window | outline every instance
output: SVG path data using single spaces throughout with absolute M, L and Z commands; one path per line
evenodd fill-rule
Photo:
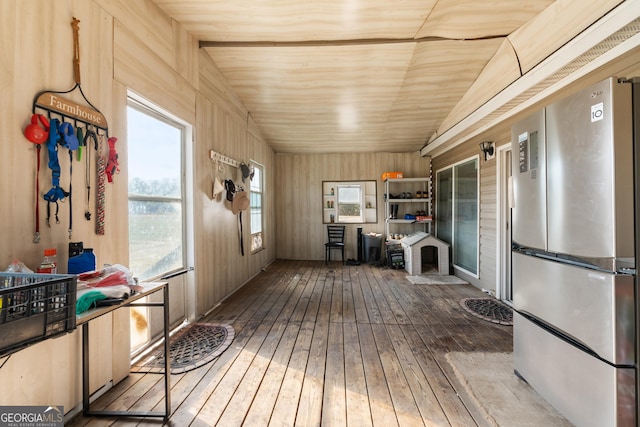
M 263 196 L 263 170 L 263 166 L 251 161 L 250 165 L 253 175 L 250 182 L 250 213 L 251 251 L 253 253 L 263 249 Z
M 185 268 L 185 197 L 184 166 L 185 126 L 130 98 L 127 109 L 128 131 L 128 176 L 129 248 L 129 269 L 142 281 Z
M 454 165 L 437 173 L 436 182 L 437 199 L 436 212 L 436 233 L 438 238 L 452 245 L 453 265 L 477 276 L 478 271 L 478 241 L 479 237 L 478 222 L 479 197 L 478 182 L 478 159 L 474 158 Z
M 337 184 L 337 223 L 360 223 L 364 222 L 363 216 L 364 210 L 362 207 L 363 203 L 363 192 L 360 185 L 342 184 Z

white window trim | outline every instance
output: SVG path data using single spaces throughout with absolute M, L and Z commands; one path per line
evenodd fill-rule
M 265 178 L 265 169 L 264 165 L 254 160 L 250 160 L 248 165 L 260 168 L 260 177 L 261 181 L 260 184 L 261 206 L 261 225 L 262 243 L 260 248 L 252 250 L 250 250 L 251 255 L 256 254 L 266 249 L 265 244 Z M 253 238 L 254 233 L 251 229 L 252 218 L 250 213 L 249 218 L 250 237 Z M 251 184 L 249 184 L 249 196 L 251 196 L 252 189 L 251 188 Z
M 336 188 L 336 211 L 337 215 L 336 219 L 336 223 L 341 224 L 361 224 L 365 223 L 366 219 L 365 214 L 365 191 L 366 193 L 365 185 L 366 185 L 364 181 L 346 181 L 337 183 Z M 339 209 L 340 199 L 340 187 L 351 188 L 358 187 L 360 192 L 359 202 L 360 208 L 360 215 L 358 221 L 340 221 Z

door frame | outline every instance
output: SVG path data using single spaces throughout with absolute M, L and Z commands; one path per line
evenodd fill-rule
M 496 174 L 497 172 L 496 183 L 497 204 L 496 227 L 496 272 L 496 297 L 500 300 L 510 304 L 512 296 L 511 293 L 511 218 L 509 213 L 511 204 L 511 185 L 510 168 L 511 144 L 504 144 L 496 148 Z

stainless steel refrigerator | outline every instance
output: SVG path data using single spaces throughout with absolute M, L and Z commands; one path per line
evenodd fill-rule
M 637 363 L 636 240 L 634 124 L 639 113 L 634 108 L 633 94 L 636 83 L 610 78 L 547 106 L 512 127 L 513 190 L 512 271 L 514 314 L 514 366 L 516 373 L 570 421 L 578 426 L 637 426 Z

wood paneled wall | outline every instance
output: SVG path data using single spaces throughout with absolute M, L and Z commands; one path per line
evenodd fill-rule
M 82 87 L 85 94 L 109 121 L 110 135 L 116 136 L 121 172 L 106 189 L 106 236 L 96 236 L 95 223 L 83 220 L 84 206 L 80 197 L 73 199 L 73 240 L 94 248 L 99 267 L 106 263 L 128 265 L 128 242 L 126 106 L 129 89 L 194 127 L 192 146 L 189 151 L 194 168 L 188 179 L 193 181 L 194 192 L 186 197 L 193 207 L 193 255 L 188 263 L 196 268 L 185 280 L 192 285 L 191 296 L 196 317 L 203 315 L 275 259 L 275 155 L 263 139 L 243 105 L 208 57 L 199 51 L 196 40 L 149 1 L 109 0 L 11 0 L 0 2 L 0 96 L 3 124 L 0 128 L 0 194 L 4 200 L 0 207 L 0 237 L 0 269 L 5 269 L 13 258 L 18 258 L 34 269 L 40 263 L 44 248 L 57 247 L 60 272 L 66 272 L 68 237 L 68 204 L 61 204 L 59 223 L 46 228 L 44 203 L 40 206 L 41 242 L 34 245 L 35 149 L 21 134 L 30 118 L 33 96 L 41 90 L 67 90 L 73 86 L 73 45 L 71 23 L 73 17 L 80 19 L 80 56 Z M 0 360 L 0 383 L 13 393 L 0 393 L 0 404 L 64 405 L 66 411 L 73 409 L 81 400 L 80 341 L 78 331 L 61 338 L 45 341 Z M 212 149 L 243 162 L 256 161 L 265 166 L 265 219 L 266 249 L 254 255 L 249 254 L 249 214 L 243 217 L 245 256 L 240 255 L 237 217 L 232 215 L 227 202 L 212 199 L 212 180 L 216 172 L 208 154 Z M 100 346 L 91 350 L 97 361 L 92 377 L 92 390 L 112 380 L 116 382 L 128 373 L 128 329 L 118 315 L 92 322 L 92 333 L 104 336 Z M 50 188 L 50 175 L 46 170 L 46 153 L 44 149 L 40 179 L 41 193 Z M 77 166 L 73 176 L 73 189 L 79 193 L 84 186 L 84 170 Z M 69 157 L 61 155 L 62 186 L 68 185 Z M 222 176 L 239 180 L 238 170 L 227 167 Z M 82 100 L 77 91 L 68 96 L 81 104 Z
M 223 93 L 234 93 L 225 85 L 211 59 L 202 51 L 200 55 L 202 81 L 201 92 L 197 99 L 198 142 L 195 155 L 198 172 L 196 205 L 197 225 L 196 242 L 198 289 L 198 313 L 205 313 L 275 259 L 275 241 L 268 238 L 275 234 L 274 210 L 275 204 L 273 200 L 275 167 L 273 151 L 263 141 L 253 122 L 242 109 L 239 100 L 231 98 L 224 102 Z M 208 156 L 211 149 L 245 163 L 253 160 L 264 166 L 265 209 L 264 214 L 265 250 L 251 254 L 250 249 L 248 211 L 243 214 L 243 232 L 245 255 L 240 254 L 238 226 L 238 217 L 231 214 L 230 203 L 221 195 L 212 199 L 212 182 L 215 177 L 241 182 L 240 170 L 224 164 L 221 171 Z M 249 182 L 244 187 L 248 191 Z
M 74 190 L 73 233 L 69 239 L 69 199 L 60 204 L 59 225 L 52 216 L 51 227 L 46 226 L 46 205 L 41 196 L 51 188 L 51 173 L 47 168 L 46 148 L 41 152 L 40 193 L 40 243 L 34 243 L 34 209 L 36 173 L 36 152 L 33 145 L 24 138 L 22 130 L 30 120 L 34 95 L 43 90 L 69 90 L 74 84 L 72 63 L 73 55 L 72 17 L 80 18 L 81 73 L 83 92 L 109 120 L 112 135 L 121 136 L 123 127 L 116 124 L 119 116 L 114 109 L 114 100 L 119 88 L 113 81 L 113 21 L 105 11 L 94 3 L 80 0 L 57 2 L 28 0 L 24 1 L 4 1 L 0 7 L 2 59 L 0 63 L 0 94 L 3 124 L 0 128 L 0 193 L 4 201 L 0 210 L 0 235 L 3 243 L 0 247 L 0 269 L 4 270 L 15 257 L 34 270 L 39 266 L 45 248 L 57 248 L 59 272 L 66 272 L 68 241 L 83 241 L 87 247 L 93 247 L 100 263 L 127 264 L 127 221 L 120 221 L 116 206 L 122 206 L 120 192 L 124 190 L 124 207 L 126 219 L 126 175 L 118 175 L 106 189 L 105 236 L 95 236 L 95 223 L 85 221 L 83 215 L 85 207 L 78 196 L 84 187 L 84 173 L 75 165 L 72 185 Z M 0 404 L 60 404 L 71 410 L 80 399 L 80 349 L 79 332 L 59 338 L 49 340 L 0 360 L 0 382 L 11 393 L 0 393 Z M 111 341 L 112 315 L 91 324 L 92 333 L 108 333 L 98 347 L 92 346 L 91 353 L 107 356 L 99 361 L 100 368 L 92 372 L 92 387 L 97 387 L 112 379 L 123 377 L 121 358 L 109 356 L 119 347 Z M 60 150 L 61 186 L 69 191 L 69 156 Z M 79 91 L 65 95 L 77 102 L 84 103 Z
M 383 184 L 381 180 L 381 174 L 386 171 L 402 171 L 405 177 L 426 177 L 430 171 L 430 158 L 422 157 L 417 153 L 378 153 L 358 154 L 276 155 L 276 192 L 277 259 L 324 260 L 324 244 L 327 240 L 326 227 L 322 220 L 322 181 L 361 180 L 377 180 L 377 223 L 346 225 L 346 258 L 357 258 L 357 228 L 362 227 L 364 233 L 374 232 L 384 233 L 384 215 Z M 333 259 L 340 256 L 334 254 Z

